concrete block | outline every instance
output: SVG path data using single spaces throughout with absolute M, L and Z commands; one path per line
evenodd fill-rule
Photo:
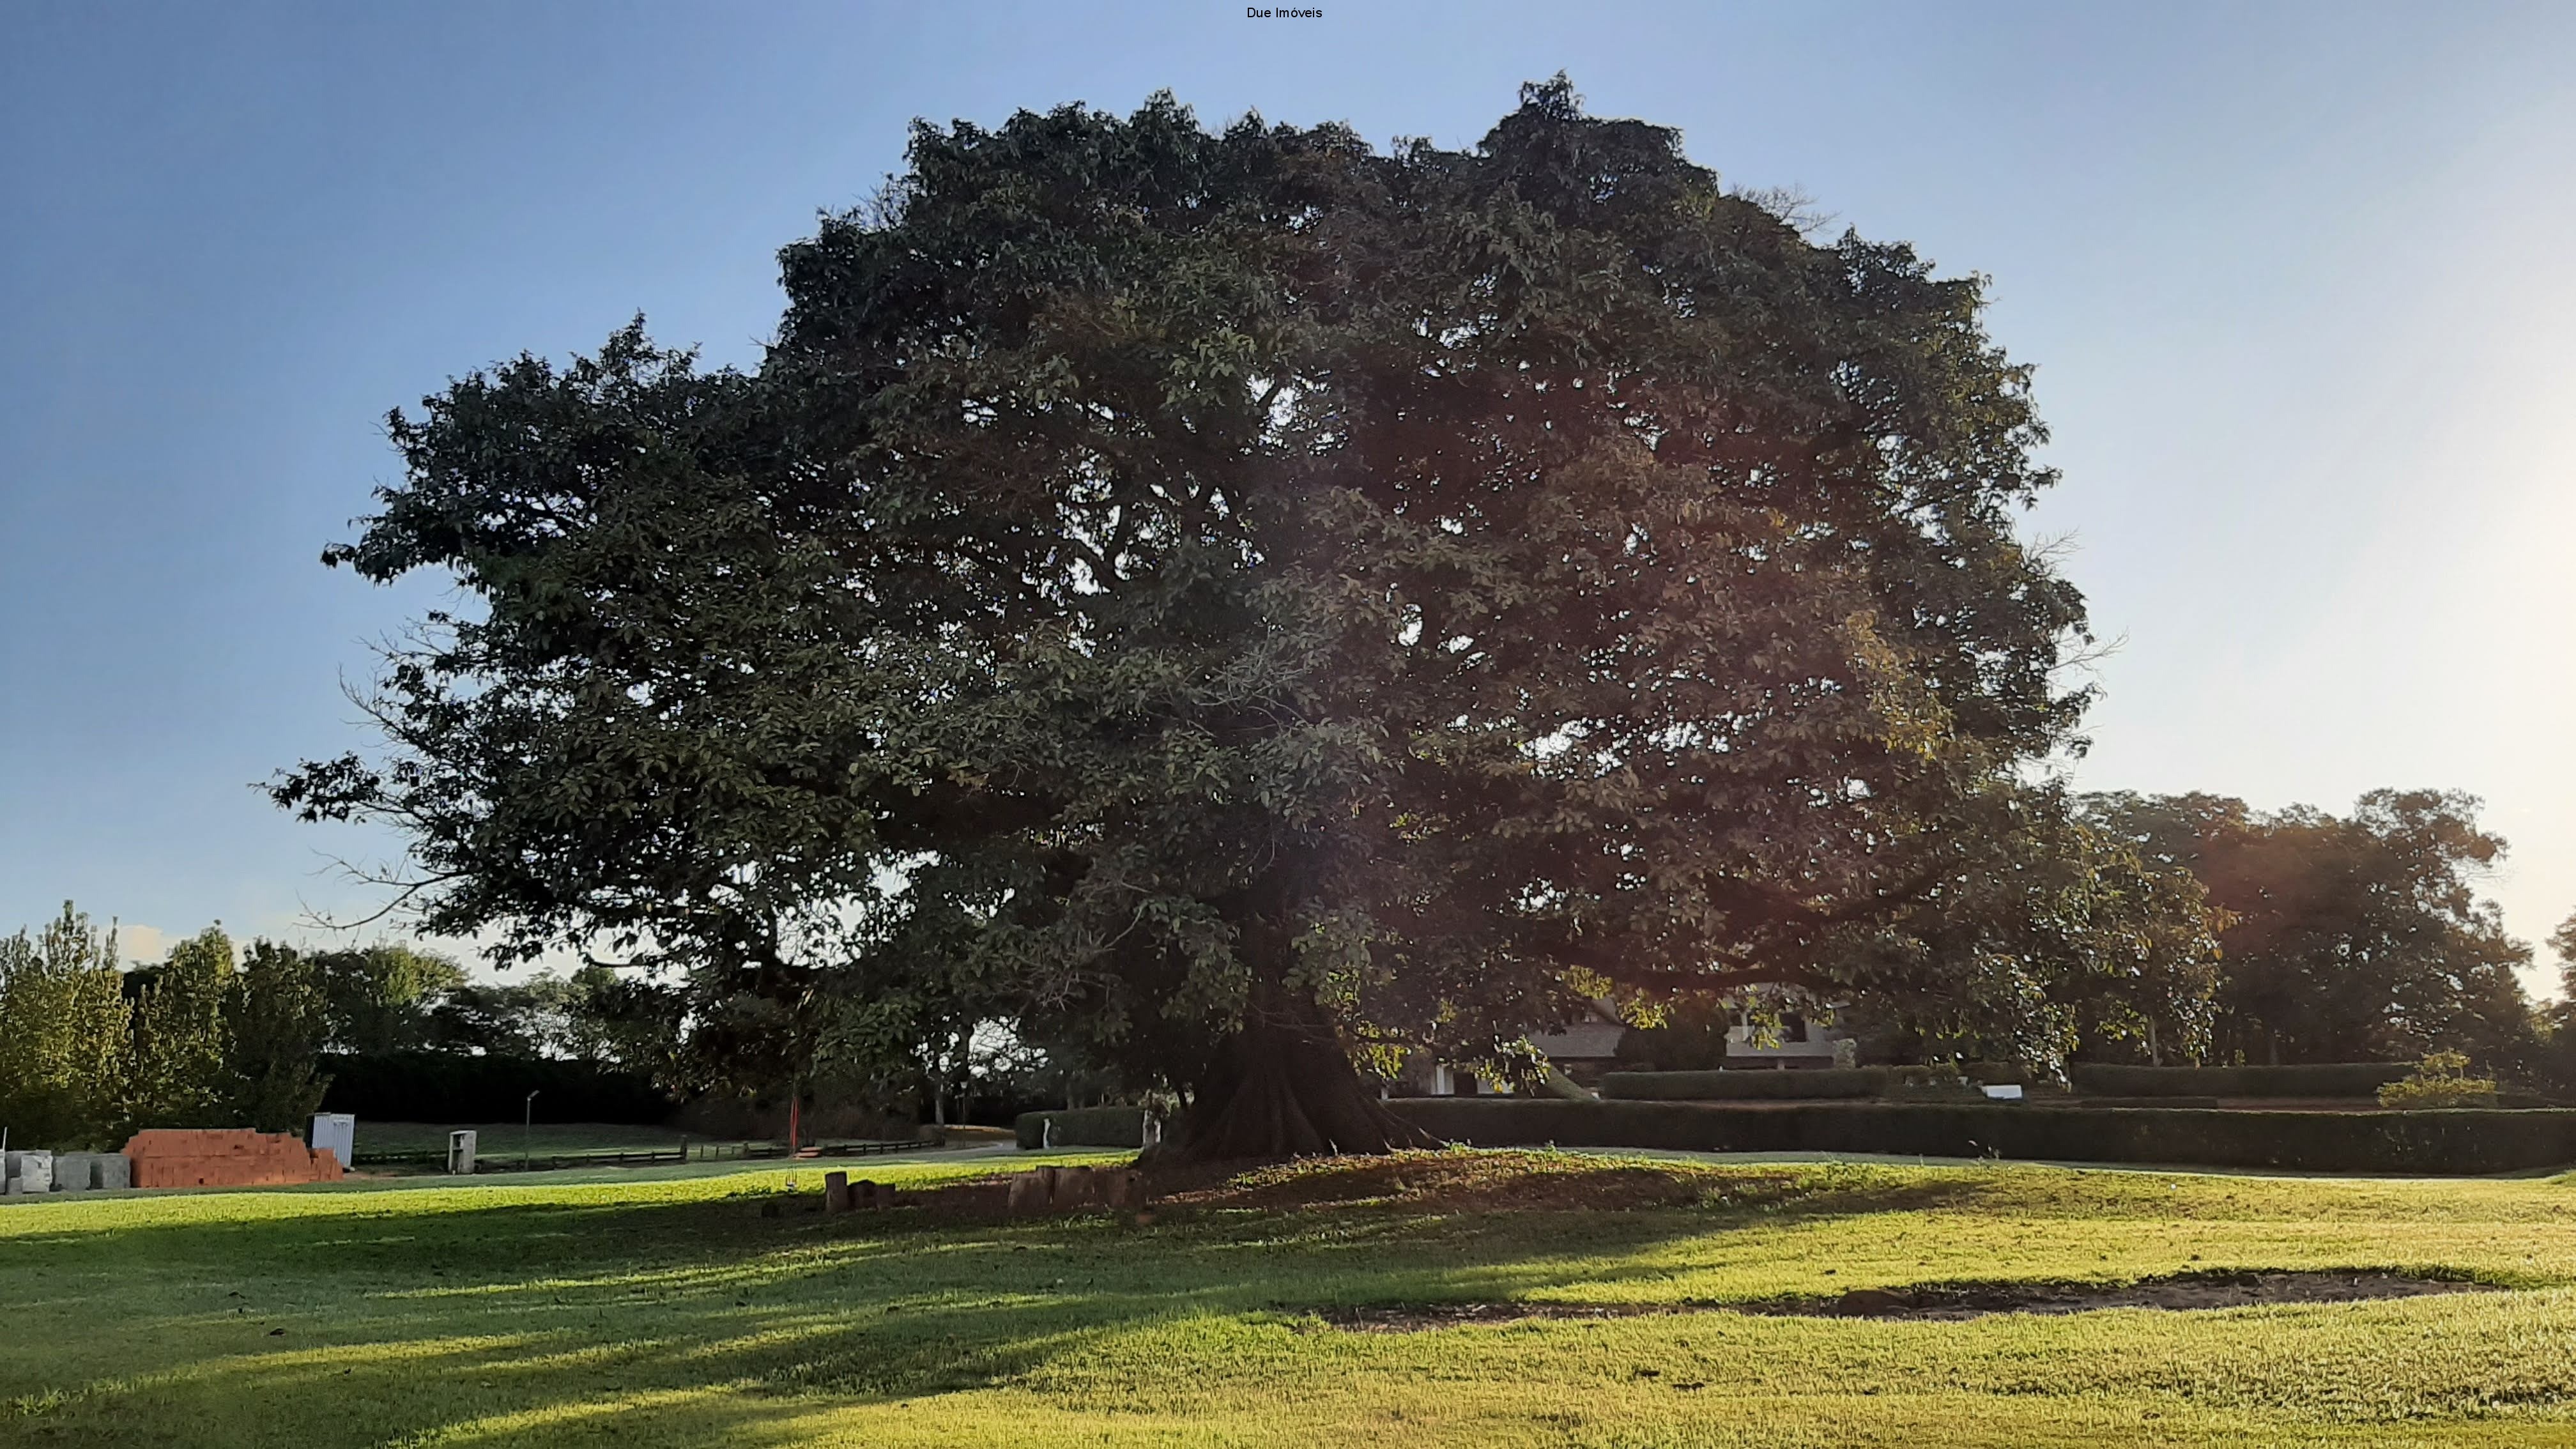
M 72 1193 L 91 1191 L 96 1187 L 98 1175 L 97 1161 L 103 1155 L 92 1153 L 57 1153 L 54 1164 L 54 1191 Z
M 852 1205 L 851 1190 L 846 1172 L 840 1171 L 826 1172 L 824 1180 L 823 1209 L 827 1214 L 850 1212 Z
M 44 1194 L 52 1191 L 54 1153 L 46 1150 L 8 1151 L 0 1161 L 0 1172 L 18 1185 L 17 1190 L 28 1195 Z
M 73 1192 L 128 1189 L 132 1184 L 132 1163 L 123 1153 L 102 1152 L 98 1153 L 57 1153 L 54 1162 L 54 1191 Z

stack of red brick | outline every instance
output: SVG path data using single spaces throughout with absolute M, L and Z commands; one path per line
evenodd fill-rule
M 122 1149 L 132 1163 L 134 1188 L 153 1188 L 274 1185 L 339 1180 L 344 1170 L 336 1155 L 326 1150 L 312 1150 L 292 1134 L 263 1133 L 247 1129 L 148 1129 L 135 1134 Z

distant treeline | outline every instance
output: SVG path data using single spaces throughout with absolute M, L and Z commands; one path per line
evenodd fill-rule
M 2159 1008 L 2085 1021 L 2074 1056 L 2078 1062 L 2266 1067 L 2316 1063 L 2410 1061 L 2453 1049 L 2513 1086 L 2576 1097 L 2576 1018 L 2566 989 L 2576 970 L 2576 917 L 2550 939 L 2562 968 L 2561 1000 L 2533 1001 L 2520 981 L 2534 961 L 2533 946 L 2506 933 L 2498 910 L 2477 889 L 2506 846 L 2477 819 L 2478 801 L 2456 792 L 2377 790 L 2340 816 L 2305 807 L 2263 813 L 2222 795 L 2097 794 L 2079 800 L 2080 816 L 2161 869 L 2187 870 L 2205 898 L 2219 950 L 2190 990 L 2154 994 Z M 1995 1055 L 1995 1045 L 1969 1035 L 1945 1036 L 1925 1019 L 1861 994 L 1836 1013 L 1835 1027 L 1857 1038 L 1861 1060 L 1910 1062 Z M 1622 1059 L 1669 1072 L 1721 1066 L 1742 1003 L 1717 1001 L 1680 1008 L 1622 1038 Z
M 140 1127 L 247 1127 L 294 1131 L 323 1106 L 373 1117 L 503 1121 L 520 1116 L 533 1089 L 541 1119 L 650 1122 L 674 1108 L 659 1086 L 681 1034 L 677 996 L 597 967 L 505 985 L 473 983 L 453 960 L 398 944 L 317 952 L 259 939 L 242 951 L 218 925 L 177 944 L 160 965 L 123 967 L 114 936 L 70 906 L 42 931 L 0 939 L 0 1122 L 17 1142 L 65 1147 L 113 1144 Z

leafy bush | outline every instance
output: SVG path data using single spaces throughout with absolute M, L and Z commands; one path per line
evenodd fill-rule
M 2444 1051 L 2428 1054 L 2407 1078 L 2378 1087 L 2377 1098 L 2383 1106 L 2404 1109 L 2442 1109 L 2495 1106 L 2498 1084 L 2492 1079 L 2467 1077 L 2468 1058 L 2462 1053 Z

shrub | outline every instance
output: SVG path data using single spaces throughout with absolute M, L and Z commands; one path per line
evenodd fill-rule
M 2428 1054 L 2407 1078 L 2378 1087 L 2377 1098 L 2383 1106 L 2402 1109 L 2445 1109 L 2495 1106 L 2498 1084 L 2492 1079 L 2467 1077 L 2468 1058 L 2464 1054 L 2446 1051 Z

